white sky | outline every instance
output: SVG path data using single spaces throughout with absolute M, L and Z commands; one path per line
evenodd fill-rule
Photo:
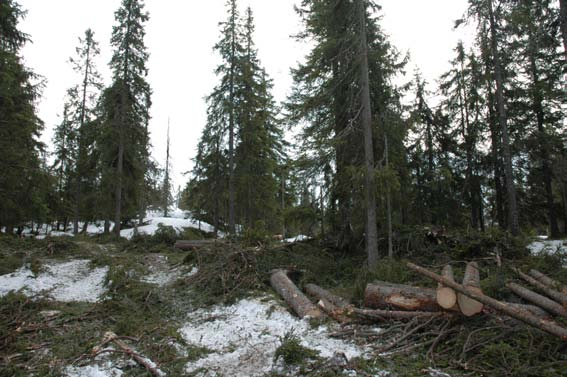
M 213 72 L 220 58 L 211 50 L 220 37 L 218 23 L 226 19 L 225 0 L 190 1 L 184 0 L 146 0 L 146 9 L 151 15 L 146 27 L 146 44 L 150 55 L 148 80 L 153 90 L 150 128 L 154 158 L 163 165 L 165 158 L 165 147 L 167 120 L 171 117 L 171 151 L 175 186 L 184 185 L 187 179 L 181 173 L 190 170 L 198 141 L 206 119 L 206 107 L 204 99 L 218 82 Z M 105 80 L 105 84 L 109 84 L 110 72 L 107 66 L 112 53 L 109 44 L 114 18 L 114 11 L 120 6 L 121 0 L 18 0 L 28 13 L 20 28 L 30 35 L 33 43 L 26 46 L 23 52 L 27 65 L 48 80 L 39 107 L 40 117 L 45 121 L 46 129 L 42 138 L 47 144 L 51 145 L 52 129 L 60 120 L 66 90 L 77 83 L 68 60 L 75 52 L 78 41 L 88 27 L 92 28 L 101 48 L 98 68 Z M 403 52 L 410 51 L 411 63 L 407 70 L 409 81 L 416 65 L 431 85 L 449 67 L 448 62 L 453 56 L 453 50 L 459 39 L 471 40 L 470 35 L 463 35 L 464 30 L 452 31 L 454 20 L 461 17 L 467 7 L 467 0 L 378 0 L 382 8 L 383 20 L 381 24 L 395 46 Z M 274 94 L 277 101 L 284 100 L 292 85 L 289 70 L 309 51 L 306 45 L 289 37 L 300 30 L 300 21 L 292 7 L 301 0 L 239 0 L 242 14 L 246 6 L 250 5 L 255 15 L 256 31 L 255 39 L 259 52 L 259 56 L 268 73 L 274 80 Z

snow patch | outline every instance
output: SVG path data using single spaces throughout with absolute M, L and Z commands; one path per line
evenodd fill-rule
M 153 235 L 157 231 L 159 223 L 160 224 L 173 227 L 179 235 L 185 228 L 191 228 L 200 229 L 206 232 L 213 232 L 214 228 L 212 225 L 202 222 L 197 221 L 191 218 L 187 212 L 177 209 L 171 212 L 171 217 L 164 217 L 160 212 L 149 212 L 146 220 L 149 221 L 149 224 L 137 227 L 138 234 Z M 130 239 L 133 237 L 135 229 L 125 229 L 121 231 L 121 236 Z
M 92 269 L 89 266 L 90 260 L 74 260 L 69 262 L 53 262 L 43 265 L 43 269 L 37 276 L 27 267 L 23 267 L 13 273 L 0 276 L 0 296 L 4 296 L 10 292 L 22 290 L 23 294 L 30 295 L 40 294 L 57 301 L 66 302 L 72 302 L 76 301 L 87 302 L 98 302 L 106 291 L 104 284 L 109 268 L 103 267 Z
M 303 346 L 319 351 L 322 357 L 328 358 L 341 351 L 349 358 L 361 356 L 366 350 L 351 343 L 328 337 L 328 326 L 321 326 L 313 330 L 308 321 L 295 318 L 274 301 L 262 302 L 257 299 L 245 299 L 232 306 L 218 306 L 208 310 L 199 310 L 190 314 L 192 321 L 179 330 L 186 342 L 195 346 L 206 347 L 214 352 L 206 357 L 186 365 L 186 372 L 190 373 L 202 368 L 224 375 L 237 376 L 262 376 L 276 367 L 273 359 L 276 350 L 285 334 L 291 331 L 300 338 Z
M 562 254 L 567 255 L 567 246 L 565 245 L 565 241 L 561 240 L 542 240 L 540 241 L 535 241 L 531 243 L 531 244 L 527 246 L 528 249 L 532 255 L 537 255 L 546 254 L 550 255 L 558 253 Z
M 111 362 L 107 361 L 102 365 L 91 365 L 80 367 L 67 367 L 64 372 L 64 376 L 69 377 L 121 377 L 124 373 L 119 369 L 113 367 Z
M 199 268 L 193 267 L 191 271 L 187 272 L 185 268 L 175 267 L 177 268 L 170 268 L 167 262 L 167 256 L 158 255 L 149 268 L 149 273 L 140 279 L 143 282 L 157 285 L 160 287 L 164 287 L 171 284 L 182 277 L 189 277 L 197 273 Z
M 290 243 L 304 241 L 311 240 L 312 238 L 308 236 L 299 234 L 301 235 L 298 235 L 294 237 L 285 239 L 281 242 L 287 243 Z

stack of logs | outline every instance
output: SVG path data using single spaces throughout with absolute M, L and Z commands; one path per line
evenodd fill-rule
M 478 265 L 474 261 L 467 264 L 462 284 L 456 283 L 451 265 L 444 266 L 441 275 L 411 263 L 407 263 L 408 268 L 437 282 L 437 289 L 422 288 L 385 282 L 375 282 L 367 285 L 364 296 L 364 309 L 354 307 L 345 300 L 314 284 L 308 284 L 304 287 L 307 294 L 318 301 L 317 306 L 296 287 L 283 270 L 273 271 L 271 275 L 271 285 L 300 317 L 308 316 L 317 318 L 327 315 L 342 323 L 357 320 L 371 321 L 406 320 L 417 318 L 425 318 L 463 316 L 469 317 L 483 313 L 489 314 L 496 312 L 509 316 L 567 341 L 567 329 L 555 322 L 553 316 L 567 318 L 567 288 L 537 270 L 531 270 L 528 275 L 516 269 L 517 275 L 545 295 L 535 292 L 518 284 L 510 282 L 506 285 L 510 290 L 530 304 L 521 304 L 499 301 L 484 294 L 481 289 Z

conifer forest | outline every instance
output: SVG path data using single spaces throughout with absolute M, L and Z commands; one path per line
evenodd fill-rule
M 280 39 L 272 38 L 281 55 L 300 56 L 284 73 L 272 68 L 257 42 L 271 37 L 262 25 L 284 19 L 285 15 L 258 13 L 243 0 L 223 0 L 223 13 L 214 14 L 216 39 L 207 49 L 216 63 L 209 67 L 208 93 L 198 101 L 172 97 L 164 101 L 204 110 L 202 120 L 172 118 L 164 110 L 160 71 L 170 71 L 181 80 L 201 59 L 196 44 L 204 35 L 171 35 L 162 44 L 189 51 L 189 65 L 150 64 L 156 55 L 148 43 L 155 5 L 143 0 L 114 0 L 113 25 L 102 31 L 94 16 L 81 19 L 84 33 L 73 36 L 75 45 L 60 62 L 62 77 L 44 76 L 41 65 L 30 66 L 26 48 L 41 36 L 27 33 L 25 20 L 35 3 L 27 0 L 0 0 L 0 376 L 450 376 L 567 376 L 567 0 L 464 0 L 460 14 L 446 31 L 461 37 L 444 51 L 452 58 L 434 63 L 446 69 L 437 77 L 427 77 L 410 51 L 399 48 L 385 26 L 385 0 L 289 0 L 295 32 L 286 39 L 299 47 L 289 52 Z M 57 123 L 43 117 L 42 102 L 54 103 L 48 84 L 73 81 L 57 104 Z M 409 35 L 425 34 L 407 18 L 404 28 Z M 188 23 L 198 22 L 200 5 L 196 3 Z M 430 38 L 431 53 L 444 41 Z M 197 83 L 174 94 L 196 92 Z M 183 145 L 184 163 L 178 158 L 176 145 Z M 415 0 L 407 0 L 405 11 L 410 16 Z M 450 0 L 430 1 L 441 10 Z M 42 48 L 56 52 L 57 40 Z M 163 139 L 154 136 L 157 122 Z M 289 87 L 280 88 L 283 75 Z

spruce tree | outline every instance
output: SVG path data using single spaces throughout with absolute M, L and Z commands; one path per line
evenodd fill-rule
M 59 232 L 61 224 L 63 224 L 63 231 L 66 231 L 68 222 L 73 213 L 73 197 L 72 190 L 78 151 L 77 144 L 78 134 L 76 129 L 74 129 L 69 110 L 70 105 L 67 102 L 64 107 L 63 118 L 60 124 L 56 128 L 53 138 L 54 154 L 54 162 L 51 168 L 55 173 L 56 181 L 56 199 L 53 210 L 57 221 L 57 229 Z
M 44 204 L 44 196 L 39 192 L 45 175 L 40 165 L 40 154 L 43 146 L 38 140 L 43 124 L 36 114 L 35 102 L 39 96 L 41 85 L 32 84 L 39 79 L 32 71 L 24 66 L 20 52 L 25 43 L 29 41 L 29 36 L 18 30 L 18 24 L 25 14 L 20 5 L 15 0 L 5 0 L 0 3 L 0 162 L 0 227 L 6 227 L 6 231 L 10 232 L 25 221 L 33 218 L 35 209 Z
M 102 89 L 102 79 L 96 68 L 96 59 L 100 52 L 98 43 L 94 38 L 94 33 L 91 29 L 87 29 L 83 38 L 79 38 L 79 45 L 76 49 L 76 56 L 69 59 L 74 71 L 82 81 L 68 90 L 68 109 L 76 139 L 76 157 L 73 172 L 74 200 L 73 223 L 73 233 L 77 234 L 79 230 L 79 220 L 87 221 L 89 218 L 87 209 L 92 209 L 92 205 L 88 205 L 86 199 L 92 197 L 94 176 L 94 170 L 89 168 L 89 156 L 92 152 L 92 145 L 88 139 L 89 130 L 87 129 L 92 123 L 96 116 L 96 105 Z
M 367 245 L 373 247 L 374 234 L 369 227 L 374 228 L 371 212 L 376 209 L 372 202 L 376 194 L 371 181 L 365 184 L 364 177 L 371 180 L 370 170 L 375 170 L 371 158 L 382 154 L 382 143 L 370 144 L 378 135 L 378 131 L 392 133 L 395 128 L 386 127 L 387 123 L 395 124 L 396 112 L 396 91 L 390 83 L 390 78 L 403 67 L 403 63 L 382 32 L 375 17 L 370 17 L 371 12 L 379 8 L 372 2 L 316 1 L 304 0 L 298 10 L 305 29 L 298 35 L 298 39 L 313 39 L 315 43 L 305 62 L 293 70 L 294 87 L 287 106 L 291 123 L 304 125 L 300 135 L 300 151 L 309 173 L 322 176 L 327 165 L 334 170 L 330 184 L 329 216 L 339 248 L 354 250 L 359 239 L 364 235 L 368 236 Z M 402 148 L 403 137 L 394 139 L 390 134 L 388 138 L 396 141 L 394 149 Z M 368 48 L 368 78 L 366 81 L 364 52 Z M 371 266 L 377 258 L 371 248 L 367 252 Z M 357 218 L 367 218 L 362 224 Z M 370 124 L 370 131 L 368 127 L 370 118 L 375 119 Z M 368 38 L 365 44 L 363 31 Z M 368 93 L 364 89 L 368 81 Z M 363 124 L 367 125 L 365 134 Z M 365 188 L 371 189 L 365 194 Z
M 555 238 L 559 237 L 553 180 L 553 156 L 558 154 L 559 146 L 561 145 L 562 121 L 565 117 L 561 108 L 567 101 L 565 97 L 563 72 L 561 68 L 564 64 L 562 55 L 558 53 L 560 47 L 558 35 L 559 31 L 554 22 L 557 13 L 550 0 L 537 1 L 521 0 L 510 14 L 509 30 L 515 35 L 513 47 L 515 64 L 522 75 L 518 85 L 518 109 L 523 127 L 527 134 L 526 143 L 531 159 L 531 164 L 536 168 L 530 171 L 531 180 L 537 188 L 527 195 L 538 204 L 532 209 L 530 219 L 535 219 L 534 214 L 544 209 L 547 219 L 549 235 Z M 538 195 L 539 190 L 544 195 Z
M 111 188 L 114 194 L 114 231 L 119 237 L 122 219 L 127 218 L 134 218 L 141 210 L 148 163 L 149 138 L 148 129 L 151 89 L 146 79 L 148 72 L 146 65 L 149 57 L 144 41 L 145 34 L 144 25 L 149 19 L 142 0 L 123 0 L 115 15 L 117 24 L 113 29 L 111 44 L 115 48 L 110 64 L 113 74 L 113 84 L 103 92 L 104 128 L 100 145 L 104 149 L 103 156 L 106 163 L 105 173 L 106 189 Z
M 260 65 L 253 39 L 254 25 L 252 10 L 248 7 L 243 30 L 243 54 L 239 61 L 241 74 L 237 91 L 239 106 L 237 113 L 238 144 L 235 150 L 236 204 L 236 214 L 238 222 L 244 224 L 249 228 L 254 228 L 258 221 L 267 222 L 268 228 L 274 230 L 277 224 L 276 215 L 278 185 L 275 174 L 276 169 L 283 157 L 282 142 L 283 136 L 276 115 L 276 110 L 271 93 L 272 84 L 265 71 Z

